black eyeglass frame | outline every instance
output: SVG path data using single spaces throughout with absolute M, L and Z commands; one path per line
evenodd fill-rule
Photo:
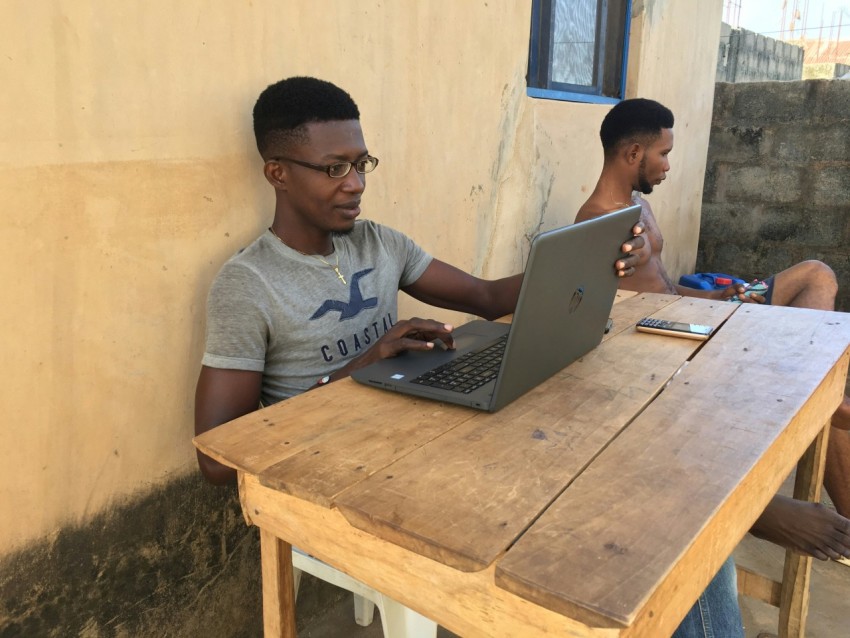
M 326 173 L 330 177 L 334 179 L 340 179 L 345 177 L 350 173 L 352 166 L 358 174 L 364 174 L 372 172 L 377 166 L 379 162 L 378 158 L 367 154 L 366 156 L 354 162 L 338 162 L 327 165 L 319 165 L 292 158 L 281 156 L 269 158 L 274 161 L 288 161 L 301 166 Z M 333 168 L 347 165 L 345 172 L 340 174 L 332 174 Z M 365 166 L 372 166 L 366 170 Z

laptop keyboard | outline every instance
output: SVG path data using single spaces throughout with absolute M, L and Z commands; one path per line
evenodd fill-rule
M 467 394 L 482 386 L 496 377 L 499 371 L 508 335 L 506 334 L 493 344 L 482 349 L 468 353 L 448 363 L 431 370 L 411 380 L 409 382 Z

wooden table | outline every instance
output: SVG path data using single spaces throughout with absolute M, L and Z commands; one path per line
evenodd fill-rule
M 614 305 L 614 329 L 597 349 L 495 415 L 395 394 L 343 380 L 230 422 L 194 439 L 198 449 L 239 471 L 240 496 L 246 520 L 261 529 L 265 635 L 294 636 L 290 543 L 379 590 L 462 636 L 660 637 L 671 633 L 798 462 L 798 493 L 818 498 L 829 418 L 842 399 L 849 358 L 850 322 L 840 313 L 714 302 L 656 294 L 639 294 Z M 746 572 L 740 582 L 782 606 L 783 635 L 803 635 L 810 561 L 790 553 L 783 587 Z M 638 318 L 651 316 L 721 327 L 707 343 L 635 332 Z

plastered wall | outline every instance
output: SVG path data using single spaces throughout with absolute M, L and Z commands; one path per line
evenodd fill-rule
M 272 217 L 272 190 L 263 182 L 250 128 L 250 111 L 257 94 L 269 83 L 293 74 L 316 75 L 345 87 L 359 103 L 368 149 L 382 160 L 364 196 L 364 215 L 404 230 L 440 258 L 487 277 L 503 276 L 521 268 L 533 232 L 568 222 L 592 188 L 602 162 L 595 132 L 608 107 L 528 99 L 525 92 L 531 2 L 511 0 L 324 0 L 320 3 L 294 0 L 110 2 L 106 0 L 9 0 L 0 7 L 0 208 L 2 364 L 0 448 L 0 554 L 51 534 L 65 524 L 85 522 L 109 505 L 196 470 L 191 442 L 193 393 L 202 350 L 205 290 L 223 260 L 266 228 Z M 676 274 L 692 268 L 696 248 L 721 6 L 721 1 L 634 0 L 628 92 L 665 101 L 677 114 L 673 175 L 651 199 L 668 238 L 667 263 Z M 402 314 L 427 312 L 404 300 Z

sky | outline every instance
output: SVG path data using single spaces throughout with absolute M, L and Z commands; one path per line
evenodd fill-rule
M 833 39 L 839 37 L 839 24 L 843 23 L 840 28 L 840 40 L 850 40 L 850 1 L 846 0 L 724 0 L 724 5 L 722 18 L 724 22 L 778 39 L 780 38 L 783 24 L 783 3 L 786 7 L 784 13 L 785 39 L 804 37 L 816 39 L 820 36 L 824 39 Z M 800 19 L 796 20 L 794 34 L 789 33 L 794 8 L 800 11 Z M 824 28 L 821 33 L 821 24 Z

